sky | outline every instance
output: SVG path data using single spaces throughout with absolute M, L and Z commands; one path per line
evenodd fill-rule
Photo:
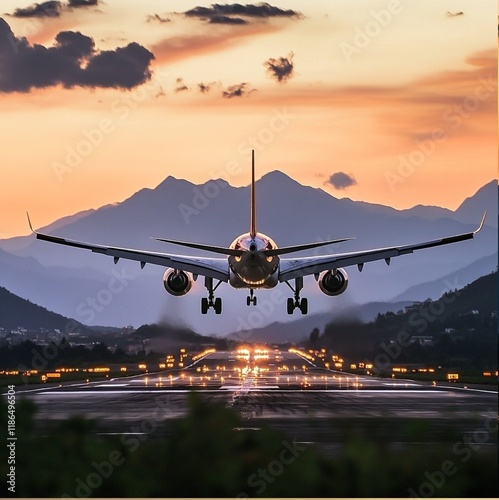
M 249 185 L 250 149 L 256 150 L 257 177 L 279 169 L 303 184 L 321 188 L 336 197 L 385 204 L 402 210 L 420 204 L 454 208 L 497 175 L 497 2 L 486 0 L 419 0 L 413 3 L 394 0 L 311 0 L 276 0 L 268 4 L 212 4 L 204 1 L 66 0 L 41 2 L 2 0 L 0 18 L 0 120 L 1 154 L 0 239 L 29 233 L 24 213 L 28 209 L 37 228 L 67 215 L 121 201 L 144 187 L 154 188 L 170 175 L 199 184 L 213 178 L 224 178 L 233 186 Z

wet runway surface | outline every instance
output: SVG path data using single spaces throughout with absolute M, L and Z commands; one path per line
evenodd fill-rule
M 17 393 L 34 401 L 37 406 L 36 421 L 41 430 L 71 416 L 80 415 L 97 420 L 94 432 L 100 435 L 128 434 L 150 439 L 167 436 L 169 432 L 168 422 L 186 415 L 189 407 L 189 394 L 194 390 L 204 399 L 232 408 L 241 415 L 241 424 L 234 432 L 257 432 L 267 425 L 282 431 L 291 439 L 314 446 L 331 457 L 345 440 L 357 436 L 384 443 L 392 448 L 440 445 L 452 448 L 458 440 L 467 439 L 472 443 L 480 439 L 480 449 L 484 451 L 497 449 L 497 434 L 489 433 L 487 440 L 483 441 L 484 429 L 497 428 L 497 391 L 486 388 L 463 387 L 353 375 L 319 368 L 296 353 L 273 350 L 257 352 L 217 352 L 209 354 L 182 371 L 168 371 L 87 383 L 70 383 L 33 389 L 17 387 Z

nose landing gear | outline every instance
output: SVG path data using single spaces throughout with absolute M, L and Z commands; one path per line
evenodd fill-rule
M 252 303 L 255 307 L 257 304 L 257 298 L 258 297 L 254 296 L 254 290 L 252 289 L 250 289 L 250 294 L 247 298 L 247 306 L 250 306 Z

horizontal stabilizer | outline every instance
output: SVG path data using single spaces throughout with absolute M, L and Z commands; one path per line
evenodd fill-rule
M 342 238 L 344 239 L 330 240 L 321 242 L 317 242 L 306 244 L 277 248 L 269 250 L 265 250 L 263 253 L 267 256 L 276 256 L 305 250 L 333 244 L 340 243 L 346 241 L 352 240 L 355 238 Z
M 209 245 L 197 243 L 186 242 L 161 238 L 151 238 L 159 241 L 164 242 L 181 246 L 203 250 L 224 255 L 239 256 L 243 254 L 243 250 L 237 250 L 229 248 Z

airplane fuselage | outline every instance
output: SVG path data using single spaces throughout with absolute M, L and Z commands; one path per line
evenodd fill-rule
M 248 232 L 236 238 L 231 244 L 229 248 L 243 251 L 241 256 L 228 256 L 229 268 L 229 280 L 231 285 L 236 288 L 273 288 L 278 284 L 279 260 L 279 256 L 267 256 L 263 251 L 278 248 L 273 240 L 265 234 L 259 233 L 252 235 Z

